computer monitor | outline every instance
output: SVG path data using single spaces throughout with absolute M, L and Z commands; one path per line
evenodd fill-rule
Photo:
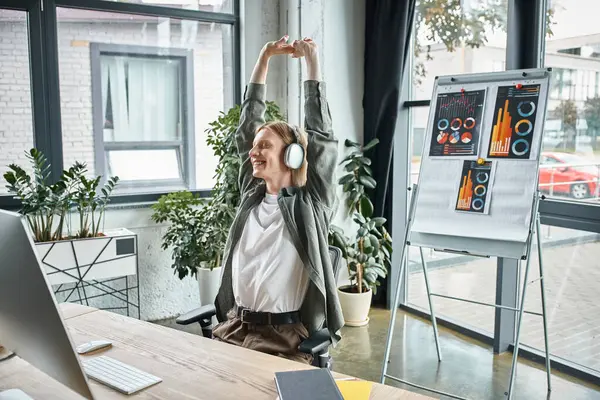
M 27 222 L 21 214 L 0 210 L 0 344 L 49 376 L 88 399 L 94 398 L 69 334 L 63 322 L 54 296 L 47 281 L 45 273 L 39 260 Z

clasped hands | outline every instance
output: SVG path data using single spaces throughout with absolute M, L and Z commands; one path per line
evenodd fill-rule
M 316 59 L 318 53 L 317 46 L 311 38 L 305 38 L 301 40 L 294 40 L 293 44 L 288 44 L 289 36 L 285 35 L 280 40 L 266 43 L 263 49 L 263 53 L 268 56 L 287 54 L 294 58 L 298 58 L 305 57 L 307 61 Z

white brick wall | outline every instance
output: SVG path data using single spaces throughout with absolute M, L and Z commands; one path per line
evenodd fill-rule
M 207 125 L 224 109 L 224 91 L 223 36 L 230 32 L 217 24 L 198 23 L 196 37 L 182 44 L 180 21 L 171 20 L 166 33 L 154 23 L 96 21 L 84 22 L 63 22 L 59 20 L 58 29 L 60 91 L 64 162 L 66 168 L 78 161 L 87 163 L 90 171 L 94 170 L 94 140 L 93 133 L 90 53 L 89 42 L 146 46 L 159 46 L 193 49 L 194 59 L 194 112 L 196 139 L 196 179 L 198 188 L 211 187 L 216 159 L 205 143 Z M 7 164 L 13 161 L 25 166 L 23 151 L 29 149 L 33 144 L 27 35 L 24 22 L 4 22 L 0 23 L 0 172 L 4 173 Z M 94 20 L 95 14 L 90 13 L 90 20 Z M 6 192 L 2 183 L 0 192 Z M 93 171 L 98 175 L 102 171 Z
M 9 163 L 16 163 L 25 167 L 27 160 L 24 152 L 33 146 L 33 124 L 32 119 L 30 81 L 28 64 L 29 60 L 26 26 L 26 19 L 10 23 L 0 22 L 0 183 L 0 193 L 7 193 L 3 176 Z

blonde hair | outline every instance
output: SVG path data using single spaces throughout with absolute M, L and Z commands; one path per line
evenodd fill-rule
M 306 185 L 308 164 L 307 159 L 307 152 L 308 138 L 306 133 L 302 128 L 294 126 L 283 121 L 274 121 L 263 124 L 255 131 L 258 132 L 263 129 L 269 129 L 280 137 L 286 145 L 293 143 L 298 143 L 304 148 L 304 159 L 300 168 L 291 171 L 292 175 L 292 184 L 297 187 L 302 187 Z M 294 134 L 294 129 L 298 133 Z

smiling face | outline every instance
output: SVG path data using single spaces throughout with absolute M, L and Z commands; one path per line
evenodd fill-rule
M 253 147 L 250 152 L 250 157 L 253 168 L 253 176 L 268 181 L 280 181 L 290 175 L 290 171 L 283 162 L 283 155 L 286 145 L 280 136 L 268 128 L 262 128 L 255 136 Z

